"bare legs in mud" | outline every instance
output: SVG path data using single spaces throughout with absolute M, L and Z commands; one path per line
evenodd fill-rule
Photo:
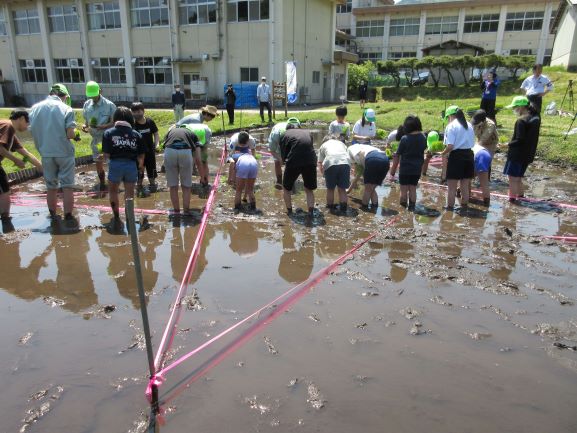
M 469 193 L 470 189 L 471 179 L 448 179 L 447 182 L 448 189 L 447 202 L 447 208 L 451 210 L 454 206 L 457 193 L 457 187 L 458 183 L 461 192 L 461 196 L 460 201 L 461 207 L 467 207 L 469 202 Z

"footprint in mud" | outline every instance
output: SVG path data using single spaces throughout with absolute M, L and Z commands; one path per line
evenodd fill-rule
M 309 382 L 307 389 L 308 396 L 307 401 L 315 410 L 320 410 L 325 406 L 326 400 L 318 388 L 313 382 Z
M 433 208 L 428 207 L 421 204 L 417 204 L 412 212 L 416 215 L 429 217 L 434 218 L 438 217 L 442 214 L 439 211 Z
M 549 213 L 561 213 L 564 211 L 560 207 L 553 203 L 545 201 L 537 201 L 530 200 L 532 201 L 520 199 L 515 201 L 514 205 L 527 208 L 538 212 Z
M 28 400 L 29 402 L 36 401 L 41 402 L 40 406 L 30 408 L 26 410 L 26 414 L 22 421 L 22 425 L 18 431 L 22 433 L 28 430 L 28 428 L 35 424 L 52 410 L 54 402 L 58 401 L 62 395 L 64 388 L 60 386 L 51 386 L 48 388 L 42 389 L 31 395 Z
M 322 212 L 317 209 L 313 209 L 313 213 L 312 217 L 308 212 L 303 211 L 301 208 L 297 208 L 296 211 L 289 215 L 289 217 L 295 224 L 302 225 L 306 227 L 315 227 L 322 226 L 326 225 L 326 221 Z

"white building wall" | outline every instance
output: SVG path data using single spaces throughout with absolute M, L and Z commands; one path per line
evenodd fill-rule
M 552 52 L 551 65 L 562 65 L 573 71 L 577 70 L 577 10 L 573 7 L 568 7 L 559 27 Z

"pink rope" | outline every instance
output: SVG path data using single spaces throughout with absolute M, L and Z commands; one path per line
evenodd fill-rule
M 577 243 L 577 236 L 541 236 L 544 238 L 556 240 L 565 241 L 563 242 Z
M 219 184 L 221 173 L 225 158 L 226 150 L 226 145 L 222 152 L 218 170 L 216 174 L 213 186 L 205 206 L 200 225 L 187 265 L 176 298 L 169 320 L 165 328 L 155 359 L 155 368 L 158 370 L 164 359 L 166 353 L 172 345 L 176 332 L 176 328 L 181 312 L 181 300 L 190 282 L 190 280 L 195 268 L 209 218 Z
M 270 308 L 275 307 L 271 313 L 252 327 L 244 334 L 228 346 L 230 348 L 221 354 L 207 366 L 198 373 L 193 376 L 193 381 L 200 376 L 217 365 L 229 354 L 249 339 L 267 324 L 271 323 L 274 319 L 303 296 L 313 287 L 323 280 L 337 267 L 368 242 L 377 236 L 378 232 L 375 232 L 370 235 L 361 241 L 330 264 L 316 273 L 307 280 L 292 288 L 282 294 L 243 319 L 212 338 L 157 372 L 155 376 L 149 382 L 146 393 L 147 397 L 150 398 L 152 386 L 157 386 L 163 382 L 165 374 L 187 360 L 210 346 L 231 332 L 252 319 L 258 316 L 264 311 Z M 399 215 L 383 224 L 387 227 L 392 225 L 399 219 Z M 286 299 L 279 304 L 282 299 Z M 187 385 L 191 382 L 187 380 Z

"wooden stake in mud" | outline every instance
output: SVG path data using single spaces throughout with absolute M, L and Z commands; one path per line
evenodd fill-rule
M 126 199 L 125 210 L 127 221 L 127 227 L 130 233 L 137 285 L 140 303 L 140 307 L 142 318 L 149 368 L 150 380 L 154 378 L 155 373 L 154 358 L 149 324 L 141 265 L 139 254 L 139 245 L 135 222 L 134 207 L 134 199 L 130 198 Z M 158 388 L 153 383 L 152 388 L 151 411 L 151 417 L 149 427 L 149 432 L 154 432 L 156 428 L 156 416 L 159 410 L 158 401 Z

